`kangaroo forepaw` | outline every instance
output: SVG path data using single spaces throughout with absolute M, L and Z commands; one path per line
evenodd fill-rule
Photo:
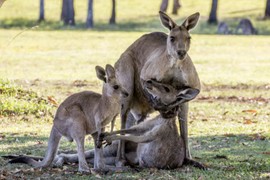
M 105 137 L 110 135 L 108 134 L 110 133 L 104 132 L 102 133 L 100 133 L 97 138 L 96 142 L 96 146 L 97 148 L 101 148 L 104 143 L 105 142 L 103 142 Z
M 103 141 L 105 137 L 109 136 L 111 134 L 107 132 L 102 132 L 101 134 L 100 132 L 99 138 L 102 142 Z
M 101 142 L 103 141 L 97 140 L 96 142 L 96 146 L 97 148 L 101 148 L 103 143 Z
M 102 144 L 105 144 L 104 148 L 105 147 L 110 146 L 112 143 L 113 142 L 106 142 Z

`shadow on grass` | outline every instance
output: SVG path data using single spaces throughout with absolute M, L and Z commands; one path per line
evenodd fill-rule
M 221 164 L 229 164 L 233 162 L 234 165 L 239 164 L 235 162 L 247 162 L 250 160 L 258 159 L 259 161 L 269 159 L 266 161 L 270 168 L 270 155 L 268 154 L 270 150 L 270 140 L 265 137 L 259 139 L 253 135 L 244 134 L 238 135 L 231 135 L 218 136 L 214 136 L 190 137 L 191 144 L 190 145 L 194 157 L 199 159 L 203 162 L 205 162 L 211 166 L 212 160 L 219 162 L 224 162 Z M 42 155 L 47 146 L 48 136 L 24 135 L 8 133 L 9 134 L 5 134 L 5 138 L 1 140 L 1 146 L 5 147 L 0 150 L 0 155 L 17 154 L 30 154 L 34 155 L 37 153 Z M 59 143 L 64 145 L 63 147 L 65 151 L 71 144 L 74 148 L 76 143 L 70 143 L 66 141 Z M 89 140 L 85 143 L 89 145 Z M 35 144 L 33 145 L 27 146 L 27 144 Z M 216 163 L 213 167 L 218 166 Z M 6 149 L 5 146 L 10 146 Z
M 138 18 L 141 20 L 134 19 L 128 20 L 124 20 L 121 22 L 119 22 L 115 25 L 111 25 L 106 22 L 95 22 L 94 28 L 90 30 L 97 31 L 107 31 L 140 32 L 164 31 L 164 27 L 161 25 L 159 20 L 157 16 L 149 16 L 142 18 Z M 81 31 L 84 30 L 88 30 L 85 25 L 85 22 L 79 21 L 76 22 L 76 26 L 64 26 L 62 22 L 58 21 L 47 21 L 39 23 L 36 20 L 20 18 L 15 19 L 2 19 L 0 22 L 0 28 L 7 29 L 20 29 L 31 28 L 39 25 L 39 30 L 77 30 Z M 202 19 L 196 28 L 191 32 L 194 34 L 216 34 L 217 30 L 217 25 L 211 25 L 207 24 L 206 20 Z M 250 17 L 256 29 L 258 29 L 259 35 L 270 35 L 270 29 L 268 21 L 260 19 L 254 16 L 255 17 Z M 228 23 L 229 27 L 234 31 L 242 17 L 235 17 L 233 18 L 223 19 L 219 21 L 224 21 Z M 174 20 L 180 24 L 185 19 L 179 18 Z
M 23 29 L 30 28 L 38 26 L 40 30 L 88 30 L 86 27 L 85 22 L 79 21 L 77 21 L 75 26 L 66 26 L 60 21 L 46 21 L 40 22 L 40 23 L 35 20 L 30 19 L 18 18 L 16 19 L 2 19 L 0 22 L 0 28 L 7 29 Z M 143 20 L 145 21 L 143 22 L 132 21 L 120 22 L 115 25 L 111 25 L 105 22 L 97 22 L 94 24 L 94 28 L 90 30 L 99 31 L 127 31 L 125 32 L 134 31 L 146 31 L 150 29 L 162 28 L 157 18 L 151 17 L 149 17 Z
M 253 169 L 258 169 L 257 165 L 261 163 L 263 169 L 267 170 L 266 167 L 270 170 L 270 155 L 268 154 L 270 150 L 270 142 L 269 138 L 261 136 L 254 134 L 251 135 L 247 134 L 242 134 L 238 135 L 228 134 L 230 135 L 218 136 L 207 136 L 191 138 L 191 144 L 192 152 L 194 152 L 194 156 L 204 161 L 212 167 L 218 168 L 222 168 L 222 166 L 232 166 L 231 169 L 234 170 L 233 168 L 234 166 L 235 170 L 243 168 L 242 166 Z M 254 164 L 254 160 L 256 163 Z
M 207 172 L 196 168 L 184 166 L 183 168 L 167 171 L 158 170 L 149 174 L 150 170 L 146 170 L 136 173 L 118 173 L 117 177 L 121 178 L 134 177 L 140 178 L 141 177 L 164 177 L 169 174 L 170 177 L 180 178 L 193 178 L 198 179 L 199 177 L 203 177 L 207 179 L 217 179 L 227 177 L 224 179 L 235 179 L 235 177 L 249 179 L 259 178 L 263 175 L 269 173 L 270 169 L 270 155 L 265 152 L 270 152 L 270 144 L 269 139 L 260 140 L 258 139 L 254 139 L 254 135 L 244 134 L 239 135 L 210 136 L 194 137 L 190 137 L 191 142 L 190 145 L 194 159 L 207 165 L 209 169 Z M 0 148 L 0 155 L 19 154 L 25 154 L 37 156 L 43 156 L 46 148 L 46 143 L 42 144 L 37 144 L 34 142 L 39 142 L 47 141 L 48 137 L 40 136 L 13 136 L 11 137 L 19 140 L 15 141 L 10 141 L 9 137 L 12 134 L 7 134 L 5 139 L 1 141 L 1 146 L 10 145 L 9 149 Z M 7 171 L 18 168 L 18 165 L 14 164 L 6 164 L 8 160 L 2 159 L 0 157 L 0 163 L 2 167 L 2 170 Z M 70 143 L 63 146 L 65 147 L 60 147 L 60 151 L 74 149 L 76 143 L 72 143 L 74 146 L 70 147 Z M 77 172 L 77 165 L 66 165 L 66 168 L 74 168 L 70 171 Z M 43 169 L 44 173 L 55 173 L 54 169 Z M 57 170 L 59 176 L 63 176 L 65 170 Z M 109 175 L 105 177 L 115 179 L 114 175 Z M 26 146 L 25 144 L 35 143 L 35 145 Z M 92 148 L 89 145 L 86 149 Z M 30 167 L 28 166 L 19 166 L 22 167 Z M 76 174 L 72 173 L 75 178 Z M 29 177 L 34 175 L 32 173 Z

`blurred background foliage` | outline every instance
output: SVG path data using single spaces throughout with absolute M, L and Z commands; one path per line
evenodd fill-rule
M 162 28 L 158 20 L 158 13 L 164 0 L 96 0 L 39 0 L 29 0 L 25 1 L 17 0 L 6 0 L 0 12 L 0 28 L 18 28 L 20 29 L 27 28 L 39 25 L 40 29 L 45 30 L 65 29 L 82 30 L 89 28 L 99 31 L 156 31 Z M 255 1 L 239 0 L 182 0 L 179 1 L 180 7 L 177 14 L 172 16 L 177 22 L 181 22 L 186 16 L 197 11 L 201 13 L 201 22 L 194 32 L 195 33 L 206 34 L 213 34 L 217 32 L 217 28 L 218 22 L 224 21 L 231 27 L 235 28 L 242 18 L 249 18 L 259 32 L 259 34 L 270 34 L 270 22 L 266 20 L 268 18 L 267 9 L 269 0 L 259 0 Z M 67 3 L 73 5 L 75 13 L 74 17 L 74 24 L 70 21 L 65 22 L 63 15 L 63 5 Z M 211 23 L 209 18 L 211 9 L 213 10 L 213 5 L 217 3 L 216 16 L 217 22 Z M 172 14 L 175 0 L 169 0 L 166 10 L 167 14 Z M 90 1 L 92 2 L 90 9 L 93 14 L 91 17 L 93 22 L 92 26 L 88 26 L 86 21 L 89 14 L 89 6 Z M 40 1 L 44 1 L 44 22 L 40 15 Z M 111 22 L 113 7 L 113 2 L 115 2 L 115 21 Z M 62 21 L 60 21 L 61 17 L 62 13 Z M 72 19 L 72 17 L 68 17 L 67 18 Z

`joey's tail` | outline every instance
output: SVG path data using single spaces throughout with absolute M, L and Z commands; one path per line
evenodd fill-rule
M 57 131 L 55 127 L 53 127 L 51 131 L 51 132 L 48 143 L 48 147 L 46 153 L 46 154 L 43 160 L 39 162 L 32 158 L 26 156 L 22 156 L 17 158 L 10 161 L 10 163 L 23 163 L 36 167 L 47 167 L 51 164 L 55 157 L 57 153 L 60 139 L 61 139 L 61 134 Z

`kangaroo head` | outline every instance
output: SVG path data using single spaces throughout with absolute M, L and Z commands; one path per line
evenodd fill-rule
M 176 116 L 180 104 L 187 102 L 193 99 L 198 95 L 199 91 L 199 90 L 192 88 L 186 87 L 182 89 L 178 90 L 173 87 L 173 86 L 150 80 L 149 80 L 145 82 L 144 83 L 144 87 L 146 91 L 150 94 L 150 102 L 155 109 L 159 111 L 162 117 L 167 118 L 171 118 Z
M 118 97 L 122 96 L 124 97 L 128 97 L 128 93 L 120 86 L 120 84 L 117 79 L 115 75 L 115 70 L 111 65 L 107 64 L 105 68 L 105 69 L 99 66 L 97 66 L 95 67 L 97 76 L 100 80 L 104 81 L 103 90 L 103 94 L 104 92 L 107 96 L 114 97 Z
M 150 95 L 151 93 L 152 98 L 156 100 L 161 102 L 162 104 L 167 105 L 177 100 L 177 95 L 178 93 L 176 89 L 169 85 L 160 83 L 155 81 L 149 80 L 145 82 L 144 86 L 146 90 Z
M 171 57 L 176 60 L 184 60 L 190 47 L 190 43 L 191 37 L 189 33 L 189 31 L 195 27 L 199 19 L 200 14 L 198 12 L 189 16 L 180 26 L 175 23 L 167 14 L 161 11 L 159 12 L 160 16 L 161 22 L 164 26 L 170 30 L 167 40 L 167 51 L 170 56 Z

